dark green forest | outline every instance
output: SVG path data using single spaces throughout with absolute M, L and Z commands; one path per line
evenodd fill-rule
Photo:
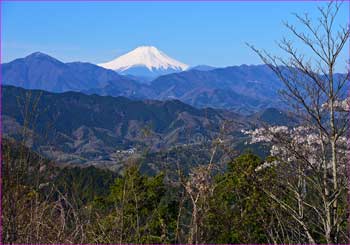
M 197 167 L 186 177 L 179 169 L 175 178 L 170 179 L 161 172 L 152 176 L 140 172 L 140 162 L 130 162 L 122 175 L 90 166 L 85 168 L 73 167 L 59 167 L 20 144 L 4 139 L 2 151 L 4 156 L 3 174 L 3 235 L 6 243 L 78 243 L 257 243 L 278 243 L 303 241 L 307 242 L 297 224 L 279 205 L 266 195 L 265 190 L 277 192 L 289 205 L 293 205 L 294 200 L 279 184 L 278 168 L 269 168 L 263 171 L 256 172 L 256 168 L 262 164 L 263 160 L 248 151 L 231 161 L 224 172 L 212 171 L 205 165 Z M 321 243 L 327 242 L 317 233 L 318 217 L 310 217 L 315 224 L 313 236 Z M 346 208 L 345 197 L 341 203 L 341 210 Z M 346 229 L 345 222 L 341 229 Z

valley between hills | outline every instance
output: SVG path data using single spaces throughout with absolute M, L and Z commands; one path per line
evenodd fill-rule
M 247 137 L 240 132 L 264 124 L 281 125 L 291 123 L 277 93 L 282 84 L 266 65 L 249 66 L 245 65 L 222 68 L 204 66 L 190 67 L 169 57 L 154 47 L 142 46 L 106 64 L 95 65 L 90 63 L 76 62 L 64 63 L 46 54 L 37 52 L 4 64 L 2 68 L 3 76 L 3 107 L 2 111 L 3 123 L 3 136 L 22 142 L 35 151 L 63 166 L 95 166 L 119 172 L 130 159 L 142 159 L 144 171 L 154 174 L 167 169 L 175 169 L 177 162 L 186 169 L 208 162 L 213 142 L 220 138 L 235 154 L 242 153 Z M 253 151 L 262 156 L 266 156 L 268 150 L 253 146 Z M 220 159 L 224 168 L 227 156 L 222 153 Z M 148 72 L 140 74 L 140 67 Z

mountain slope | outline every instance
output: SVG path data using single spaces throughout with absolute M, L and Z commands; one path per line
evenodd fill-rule
M 146 84 L 150 80 L 130 75 L 126 76 L 120 75 L 117 72 L 88 63 L 78 62 L 64 63 L 47 55 L 38 52 L 2 65 L 3 84 L 17 86 L 29 89 L 41 89 L 53 92 L 77 91 L 89 94 L 117 96 L 125 96 L 129 98 L 166 100 L 177 99 L 189 104 L 200 108 L 211 107 L 228 109 L 247 114 L 255 112 L 265 108 L 280 106 L 276 103 L 277 91 L 280 87 L 280 82 L 266 66 L 240 66 L 214 69 L 204 71 L 193 69 L 187 71 L 163 75 Z M 171 67 L 178 69 L 185 68 L 182 66 L 170 65 L 166 63 L 163 69 Z M 145 65 L 144 69 L 148 69 Z
M 191 67 L 190 70 L 195 70 L 204 71 L 208 71 L 212 70 L 217 69 L 216 67 L 205 65 L 196 65 L 198 66 Z
M 122 74 L 132 75 L 136 76 L 147 77 L 154 77 L 165 74 L 187 70 L 188 66 L 187 65 L 176 60 L 171 58 L 161 51 L 156 48 L 152 46 L 141 46 L 109 62 L 99 64 L 99 66 L 109 69 L 114 70 Z
M 266 109 L 253 114 L 248 117 L 252 122 L 256 122 L 258 126 L 259 125 L 261 124 L 261 126 L 272 125 L 277 126 L 275 125 L 293 126 L 297 125 L 298 121 L 293 116 L 286 112 L 275 108 L 268 108 Z
M 172 74 L 162 76 L 152 81 L 151 86 L 157 95 L 157 99 L 163 100 L 166 99 L 178 99 L 193 106 L 204 107 L 211 107 L 231 109 L 238 111 L 250 113 L 265 108 L 273 106 L 278 106 L 278 91 L 281 87 L 281 83 L 275 75 L 267 66 L 263 65 L 251 66 L 244 65 L 217 69 L 207 71 L 193 70 Z
M 104 87 L 113 85 L 120 93 L 114 95 L 123 95 L 128 96 L 139 90 L 140 84 L 129 78 L 120 75 L 113 71 L 88 63 L 76 62 L 64 63 L 48 55 L 38 52 L 36 52 L 24 58 L 17 59 L 11 62 L 2 65 L 2 76 L 3 84 L 17 86 L 29 89 L 41 89 L 52 92 L 81 91 L 93 89 L 103 89 Z
M 21 138 L 21 131 L 24 121 L 22 112 L 25 104 L 37 118 L 30 125 L 29 137 L 28 144 L 46 156 L 62 163 L 114 164 L 119 161 L 120 153 L 115 152 L 118 150 L 123 151 L 133 147 L 138 151 L 148 148 L 153 150 L 164 149 L 174 145 L 188 142 L 198 135 L 207 139 L 212 139 L 219 133 L 221 123 L 228 119 L 227 114 L 211 109 L 198 109 L 176 100 L 163 102 L 159 101 L 135 101 L 122 97 L 117 97 L 90 95 L 74 92 L 67 92 L 58 94 L 37 90 L 27 90 L 11 86 L 3 86 L 3 134 L 17 139 Z M 40 99 L 36 107 L 35 105 L 36 98 Z

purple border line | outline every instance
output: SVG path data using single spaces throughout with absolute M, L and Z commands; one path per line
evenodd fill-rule
M 2 154 L 2 92 L 2 3 L 5 2 L 9 3 L 10 2 L 99 2 L 103 3 L 106 2 L 199 2 L 197 3 L 204 2 L 329 2 L 332 0 L 99 0 L 37 0 L 0 0 L 0 244 L 6 244 L 2 243 L 3 239 L 2 218 Z M 350 238 L 350 154 L 349 152 L 347 168 L 348 167 L 347 173 L 349 182 L 348 198 L 347 196 L 348 204 L 347 232 Z M 349 48 L 348 52 L 349 56 L 348 62 L 348 74 L 350 74 L 350 39 L 348 40 Z M 343 0 L 343 2 L 348 2 L 349 12 L 348 27 L 350 30 L 350 0 Z M 19 245 L 28 245 L 26 244 L 16 244 Z M 350 150 L 350 145 L 348 145 L 348 149 Z M 350 90 L 348 95 L 350 98 Z M 348 136 L 350 139 L 350 131 Z M 47 245 L 45 244 L 37 244 L 40 245 Z M 97 244 L 90 244 L 93 245 L 99 245 Z M 56 245 L 62 245 L 57 243 Z M 290 244 L 293 245 L 298 245 L 296 244 Z
M 107 2 L 242 2 L 240 3 L 249 2 L 331 2 L 332 0 L 0 0 L 0 2 L 102 2 L 100 3 Z M 350 2 L 350 0 L 341 0 L 344 2 Z M 340 0 L 333 0 L 335 1 L 342 1 Z
M 2 20 L 2 2 L 0 2 L 0 244 L 3 240 L 3 236 L 2 221 L 2 168 L 3 164 L 2 159 L 2 51 Z
M 347 221 L 347 236 L 350 237 L 350 145 L 347 145 L 348 153 L 347 163 L 346 167 L 347 167 L 346 173 L 347 172 L 348 183 L 349 187 L 348 185 L 347 202 L 347 216 L 348 214 Z M 348 48 L 349 46 L 348 53 L 349 56 L 348 61 L 348 77 L 350 80 L 350 37 L 348 40 Z M 348 0 L 347 0 L 348 2 L 349 13 L 348 26 L 349 31 L 350 29 L 350 1 Z M 348 98 L 350 98 L 350 90 L 348 93 Z M 347 134 L 349 134 L 348 136 L 350 139 L 350 132 Z M 350 112 L 348 116 L 350 117 Z

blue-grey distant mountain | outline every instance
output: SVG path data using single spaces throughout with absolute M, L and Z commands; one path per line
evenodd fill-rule
M 206 71 L 208 71 L 213 70 L 218 68 L 216 67 L 205 65 L 196 65 L 198 66 L 191 67 L 190 70 Z
M 115 72 L 89 63 L 78 62 L 64 63 L 48 55 L 38 52 L 36 52 L 24 58 L 17 59 L 11 62 L 2 65 L 2 74 L 3 84 L 17 86 L 29 89 L 40 89 L 53 92 L 102 90 L 107 86 L 114 86 L 114 92 L 118 90 L 119 94 L 113 94 L 116 96 L 120 95 L 131 96 L 137 93 L 140 88 L 140 84 L 129 78 L 122 76 Z
M 181 72 L 181 70 L 177 70 L 172 68 L 162 69 L 164 68 L 152 69 L 148 69 L 147 67 L 141 66 L 134 66 L 125 70 L 121 71 L 115 70 L 120 74 L 126 76 L 134 77 L 139 78 L 137 77 L 141 78 L 142 81 L 150 81 L 160 76 L 169 74 L 174 73 Z
M 222 68 L 198 70 L 196 68 L 181 72 L 164 75 L 150 81 L 142 77 L 134 76 L 123 76 L 112 70 L 88 63 L 78 62 L 64 63 L 45 54 L 38 52 L 2 65 L 2 72 L 3 84 L 17 86 L 29 89 L 40 89 L 52 92 L 76 91 L 91 94 L 118 96 L 124 96 L 130 98 L 152 99 L 163 100 L 176 99 L 199 108 L 211 107 L 229 109 L 240 113 L 249 114 L 271 107 L 280 107 L 278 91 L 283 86 L 274 73 L 265 65 L 245 65 Z
M 206 71 L 201 71 L 193 69 L 188 71 L 162 76 L 152 81 L 151 86 L 157 95 L 157 99 L 165 100 L 168 99 L 178 99 L 186 103 L 199 107 L 210 107 L 231 109 L 242 112 L 250 113 L 268 107 L 279 106 L 278 97 L 278 92 L 282 84 L 275 74 L 265 65 L 242 65 L 237 66 L 222 68 Z

